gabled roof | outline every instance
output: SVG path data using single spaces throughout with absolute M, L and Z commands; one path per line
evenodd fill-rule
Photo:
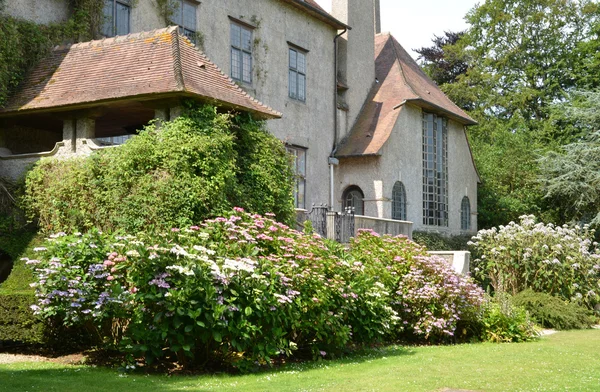
M 46 111 L 67 110 L 97 106 L 109 102 L 133 99 L 140 100 L 150 100 L 174 97 L 189 97 L 208 101 L 220 106 L 250 112 L 262 118 L 282 117 L 280 113 L 254 99 L 238 86 L 186 38 L 179 35 L 177 27 L 169 27 L 163 29 L 65 46 L 57 47 L 45 58 L 37 64 L 4 108 L 0 108 L 0 116 Z
M 349 27 L 342 22 L 338 20 L 328 13 L 314 0 L 282 0 L 282 1 L 302 10 L 312 16 L 337 29 L 344 29 Z
M 430 111 L 440 113 L 464 125 L 473 125 L 477 123 L 467 114 L 450 100 L 439 88 L 422 70 L 416 62 L 389 33 L 375 35 L 375 61 L 376 77 L 378 81 L 374 86 L 355 123 L 348 137 L 338 149 L 336 156 L 340 157 L 374 155 L 381 155 L 381 149 L 389 137 L 396 123 L 397 118 L 406 103 L 411 103 Z

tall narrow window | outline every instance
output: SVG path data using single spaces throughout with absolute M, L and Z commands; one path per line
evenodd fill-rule
M 392 192 L 392 219 L 399 220 L 407 220 L 407 211 L 406 204 L 407 206 L 406 197 L 406 191 L 403 183 L 398 181 L 394 185 Z
M 289 97 L 304 102 L 306 99 L 306 53 L 297 50 L 289 47 Z
M 298 208 L 305 209 L 306 205 L 305 200 L 306 176 L 306 149 L 289 146 L 285 147 L 289 153 L 294 156 L 293 164 L 293 168 L 296 178 L 296 184 L 294 194 L 295 205 L 297 209 Z
M 248 83 L 252 83 L 252 30 L 239 24 L 231 22 L 231 77 L 232 79 Z
M 447 141 L 447 119 L 429 113 L 423 113 L 423 224 L 434 226 L 448 226 L 448 196 Z
M 181 0 L 171 0 L 172 10 L 173 8 L 172 22 L 178 25 L 180 33 L 195 43 L 196 41 L 196 30 L 197 8 L 197 3 L 193 1 Z
M 121 35 L 126 35 L 130 33 L 131 0 L 104 0 L 104 6 L 103 10 L 104 22 L 102 32 L 104 36 L 111 37 Z
M 361 189 L 357 186 L 350 186 L 344 191 L 343 196 L 343 206 L 344 210 L 352 209 L 355 215 L 364 215 L 364 194 Z
M 471 216 L 470 202 L 468 197 L 464 196 L 461 203 L 461 230 L 471 230 Z

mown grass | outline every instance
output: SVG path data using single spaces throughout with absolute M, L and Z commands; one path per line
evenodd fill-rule
M 281 369 L 248 375 L 176 376 L 172 377 L 137 374 L 122 375 L 113 370 L 82 366 L 70 366 L 51 363 L 19 363 L 0 366 L 0 391 L 248 391 L 436 391 L 445 387 L 483 391 L 600 391 L 600 330 L 560 332 L 532 343 L 514 344 L 469 344 L 453 346 L 407 347 L 393 346 L 340 360 L 287 366 Z

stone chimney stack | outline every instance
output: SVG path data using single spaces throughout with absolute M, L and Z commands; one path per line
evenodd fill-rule
M 377 34 L 381 33 L 381 17 L 380 0 L 374 0 L 374 18 L 375 30 L 375 34 Z
M 332 0 L 332 15 L 352 28 L 338 40 L 338 81 L 345 85 L 344 91 L 340 91 L 338 102 L 338 107 L 343 113 L 339 112 L 338 117 L 343 117 L 340 121 L 340 127 L 338 135 L 342 138 L 352 127 L 375 81 L 374 36 L 376 29 L 376 17 L 375 11 L 379 6 L 379 0 Z

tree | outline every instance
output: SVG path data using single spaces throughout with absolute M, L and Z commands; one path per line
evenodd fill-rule
M 545 192 L 545 198 L 557 206 L 562 223 L 571 221 L 591 223 L 597 226 L 600 222 L 600 92 L 577 93 L 582 98 L 564 110 L 568 116 L 572 116 L 584 127 L 593 131 L 586 137 L 576 142 L 563 146 L 559 152 L 551 151 L 540 159 L 541 177 Z
M 466 109 L 480 124 L 469 129 L 475 160 L 483 182 L 479 192 L 479 225 L 484 228 L 505 224 L 522 214 L 533 213 L 545 219 L 555 219 L 557 210 L 548 198 L 543 198 L 545 192 L 539 180 L 539 157 L 577 140 L 589 130 L 560 107 L 574 99 L 571 91 L 584 86 L 592 86 L 600 80 L 597 70 L 600 59 L 596 53 L 600 46 L 599 8 L 597 2 L 588 0 L 486 0 L 472 9 L 466 16 L 470 28 L 454 43 L 442 46 L 443 51 L 467 62 L 467 71 L 441 86 L 442 90 L 455 102 Z
M 459 76 L 465 74 L 468 68 L 468 64 L 463 57 L 464 51 L 460 50 L 453 50 L 461 37 L 466 33 L 464 32 L 458 32 L 446 31 L 443 36 L 437 36 L 436 34 L 432 40 L 434 46 L 428 47 L 423 47 L 419 49 L 413 49 L 420 55 L 418 60 L 422 60 L 422 66 L 431 78 L 439 85 L 456 82 Z

